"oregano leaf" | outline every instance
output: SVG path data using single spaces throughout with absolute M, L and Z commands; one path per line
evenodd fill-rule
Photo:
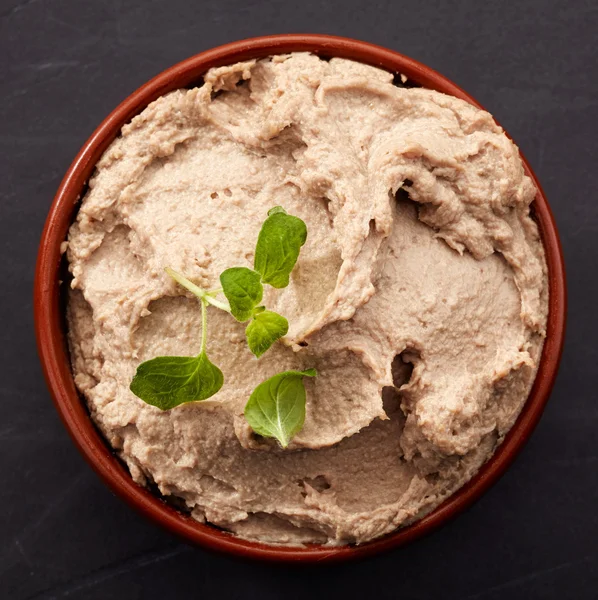
M 289 276 L 297 261 L 301 247 L 305 244 L 307 236 L 307 228 L 305 224 L 300 218 L 290 215 L 281 207 L 273 207 L 268 213 L 268 217 L 263 224 L 258 238 L 254 260 L 254 268 L 261 276 L 262 282 L 277 288 L 285 288 L 289 282 Z
M 289 325 L 287 319 L 275 312 L 266 310 L 256 313 L 246 328 L 246 336 L 248 345 L 253 354 L 258 358 L 264 354 L 272 345 L 276 341 L 285 335 L 288 331 Z
M 229 302 L 231 313 L 238 321 L 243 322 L 247 321 L 253 315 L 255 307 L 261 302 L 263 294 L 263 287 L 261 282 L 259 273 L 245 267 L 234 267 L 225 270 L 220 276 L 220 280 L 224 294 Z
M 223 384 L 223 375 L 220 369 L 210 361 L 204 352 L 195 357 L 163 356 L 154 358 L 140 364 L 130 385 L 130 390 L 143 401 L 164 410 L 169 410 L 184 403 L 205 400 L 218 392 Z
M 313 377 L 317 375 L 315 369 L 308 369 L 304 371 L 288 371 L 280 373 L 259 384 L 252 393 L 245 407 L 244 414 L 247 421 L 256 434 L 277 439 L 283 448 L 287 447 L 291 439 L 303 426 L 305 419 L 305 413 L 306 393 L 303 381 L 304 376 Z

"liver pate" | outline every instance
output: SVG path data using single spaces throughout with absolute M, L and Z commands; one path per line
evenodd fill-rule
M 201 87 L 173 92 L 152 103 L 126 127 L 101 158 L 69 235 L 67 255 L 73 277 L 68 308 L 69 336 L 75 380 L 98 426 L 140 484 L 154 483 L 163 495 L 181 498 L 193 516 L 245 537 L 269 543 L 362 543 L 425 515 L 470 479 L 495 450 L 519 414 L 532 385 L 542 347 L 547 314 L 547 281 L 543 247 L 528 209 L 536 191 L 524 172 L 517 149 L 487 113 L 433 90 L 395 87 L 391 73 L 343 59 L 324 60 L 300 53 L 209 70 Z M 214 398 L 163 412 L 142 402 L 128 390 L 137 364 L 158 355 L 193 355 L 199 351 L 201 323 L 198 303 L 163 272 L 168 265 L 206 288 L 218 287 L 219 272 L 231 266 L 252 266 L 255 241 L 268 209 L 277 204 L 306 221 L 309 234 L 288 288 L 266 290 L 265 304 L 289 318 L 289 335 L 257 361 L 245 345 L 244 326 L 223 312 L 209 308 L 210 359 L 222 369 L 226 383 Z M 243 407 L 255 386 L 278 371 L 316 367 L 318 378 L 304 381 L 308 393 L 306 424 L 287 450 L 253 435 L 243 416 Z

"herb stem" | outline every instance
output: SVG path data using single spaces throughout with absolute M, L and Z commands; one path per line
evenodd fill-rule
M 167 274 L 179 284 L 184 287 L 195 295 L 200 298 L 204 297 L 206 293 L 203 289 L 193 283 L 181 274 L 175 271 L 169 267 L 166 267 L 165 270 Z
M 222 302 L 217 300 L 209 295 L 205 295 L 203 299 L 209 304 L 226 312 L 230 313 L 230 307 L 226 304 Z
M 201 346 L 200 350 L 200 354 L 205 354 L 207 345 L 207 302 L 204 298 L 200 299 L 202 316 Z
M 165 270 L 168 275 L 186 289 L 202 300 L 226 312 L 230 312 L 230 307 L 226 304 L 212 297 L 209 292 L 207 292 L 192 282 L 181 274 L 166 266 Z

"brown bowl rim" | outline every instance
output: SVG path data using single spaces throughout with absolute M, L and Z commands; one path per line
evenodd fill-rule
M 566 312 L 566 284 L 562 251 L 553 215 L 540 185 L 524 157 L 525 170 L 537 186 L 535 213 L 545 248 L 548 267 L 550 299 L 546 341 L 535 383 L 520 416 L 500 447 L 474 478 L 432 512 L 417 522 L 377 540 L 357 546 L 332 547 L 312 545 L 301 548 L 272 546 L 244 540 L 209 525 L 201 524 L 177 511 L 147 490 L 135 484 L 126 469 L 111 451 L 91 420 L 74 384 L 65 342 L 64 322 L 60 301 L 60 248 L 75 214 L 79 199 L 98 159 L 119 132 L 122 126 L 151 102 L 168 91 L 199 82 L 208 68 L 234 63 L 241 60 L 297 51 L 309 51 L 325 57 L 344 57 L 403 74 L 420 85 L 463 99 L 480 108 L 480 104 L 455 84 L 430 68 L 397 52 L 369 43 L 342 37 L 310 34 L 285 34 L 253 38 L 229 43 L 198 54 L 168 68 L 134 92 L 106 117 L 81 149 L 63 178 L 50 209 L 40 241 L 34 284 L 34 312 L 37 346 L 47 384 L 59 415 L 80 452 L 111 489 L 142 514 L 188 541 L 210 549 L 248 558 L 282 562 L 307 563 L 339 561 L 367 556 L 405 544 L 428 533 L 470 506 L 500 477 L 518 454 L 539 420 L 554 382 L 564 343 Z

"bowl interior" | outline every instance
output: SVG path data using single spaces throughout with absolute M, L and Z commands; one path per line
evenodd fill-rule
M 325 58 L 337 56 L 375 65 L 397 74 L 402 73 L 418 85 L 458 97 L 480 107 L 477 102 L 457 86 L 431 69 L 398 53 L 370 44 L 345 38 L 317 35 L 279 35 L 234 42 L 196 55 L 168 69 L 134 92 L 103 121 L 83 147 L 68 170 L 58 190 L 46 221 L 39 248 L 34 291 L 35 326 L 39 353 L 47 382 L 59 414 L 78 448 L 96 471 L 115 492 L 140 512 L 189 541 L 213 549 L 247 557 L 290 562 L 334 561 L 360 557 L 404 544 L 432 530 L 470 505 L 499 478 L 515 457 L 539 420 L 556 375 L 564 338 L 566 301 L 562 253 L 552 214 L 537 179 L 524 159 L 525 168 L 538 190 L 534 210 L 546 251 L 550 293 L 547 334 L 540 365 L 532 391 L 517 421 L 497 451 L 472 480 L 426 517 L 383 538 L 359 546 L 327 547 L 314 545 L 303 548 L 275 547 L 239 539 L 212 526 L 201 524 L 174 509 L 149 491 L 135 484 L 123 464 L 117 459 L 91 421 L 84 402 L 78 395 L 71 373 L 65 333 L 63 281 L 64 275 L 61 248 L 95 165 L 104 151 L 118 135 L 121 127 L 158 97 L 172 90 L 201 84 L 203 75 L 210 67 L 231 64 L 241 60 L 299 51 L 313 52 Z

